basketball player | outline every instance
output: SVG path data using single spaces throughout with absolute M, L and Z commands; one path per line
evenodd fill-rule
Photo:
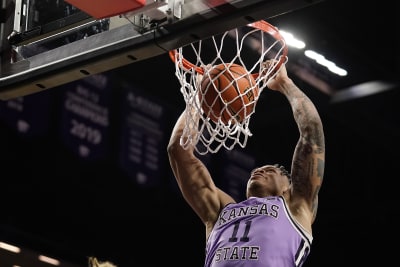
M 268 88 L 279 92 L 285 95 L 292 109 L 294 118 L 298 126 L 300 136 L 292 157 L 291 174 L 282 166 L 277 164 L 260 166 L 252 171 L 249 175 L 246 192 L 247 199 L 238 203 L 229 195 L 216 187 L 210 174 L 203 163 L 195 156 L 194 148 L 183 149 L 180 144 L 180 140 L 185 122 L 185 114 L 181 114 L 173 130 L 168 147 L 168 153 L 171 167 L 184 198 L 205 225 L 206 243 L 205 267 L 228 267 L 240 266 L 263 267 L 287 267 L 302 266 L 310 252 L 312 240 L 312 226 L 317 213 L 318 201 L 318 195 L 323 178 L 324 170 L 325 150 L 323 126 L 316 108 L 309 98 L 301 91 L 287 75 L 287 70 L 283 64 L 274 79 L 270 79 L 267 83 Z

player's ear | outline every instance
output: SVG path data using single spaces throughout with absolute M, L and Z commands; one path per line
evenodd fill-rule
M 290 180 L 289 181 L 285 186 L 284 191 L 283 189 L 283 194 L 288 193 L 292 190 L 292 186 L 293 186 Z

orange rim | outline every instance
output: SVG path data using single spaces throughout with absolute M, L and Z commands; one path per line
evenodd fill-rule
M 259 29 L 265 32 L 266 32 L 272 36 L 277 40 L 282 43 L 283 47 L 282 54 L 280 57 L 278 64 L 274 68 L 273 72 L 277 71 L 286 60 L 286 57 L 288 52 L 288 48 L 286 44 L 282 35 L 280 34 L 278 29 L 264 20 L 259 21 L 248 24 L 248 26 Z M 189 69 L 194 69 L 197 73 L 202 74 L 204 74 L 204 69 L 201 67 L 195 65 L 189 61 L 184 58 L 182 58 L 182 64 L 184 68 Z M 175 58 L 177 53 L 176 49 L 169 51 L 169 55 L 172 61 L 175 62 Z M 255 78 L 259 77 L 259 73 L 254 73 L 251 75 Z

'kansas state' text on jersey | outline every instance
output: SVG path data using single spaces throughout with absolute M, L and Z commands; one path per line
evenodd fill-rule
M 222 210 L 216 223 L 207 241 L 206 248 L 206 252 L 205 267 L 230 267 L 234 266 L 259 267 L 298 267 L 302 265 L 309 253 L 312 240 L 311 234 L 305 231 L 291 216 L 283 197 L 275 197 L 259 198 L 253 197 L 241 202 L 229 204 Z

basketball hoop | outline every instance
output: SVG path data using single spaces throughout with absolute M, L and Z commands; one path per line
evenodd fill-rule
M 181 145 L 186 149 L 191 144 L 199 154 L 216 153 L 222 148 L 232 150 L 237 144 L 244 149 L 251 134 L 249 127 L 251 117 L 255 112 L 256 104 L 262 91 L 266 86 L 267 81 L 275 76 L 280 67 L 287 62 L 288 49 L 284 39 L 279 32 L 278 29 L 265 21 L 261 20 L 242 27 L 227 31 L 219 35 L 215 35 L 207 39 L 198 41 L 169 52 L 170 58 L 175 64 L 176 70 L 175 74 L 181 84 L 181 91 L 186 104 L 186 123 L 181 140 Z M 250 91 L 257 87 L 258 93 L 251 102 L 251 111 L 247 113 L 245 119 L 237 120 L 234 115 L 228 122 L 221 119 L 215 120 L 215 113 L 212 120 L 202 108 L 204 99 L 198 96 L 201 89 L 201 81 L 204 76 L 211 79 L 210 72 L 213 66 L 220 64 L 228 65 L 237 64 L 242 66 L 253 76 L 255 83 Z M 249 90 L 246 90 L 243 95 Z

